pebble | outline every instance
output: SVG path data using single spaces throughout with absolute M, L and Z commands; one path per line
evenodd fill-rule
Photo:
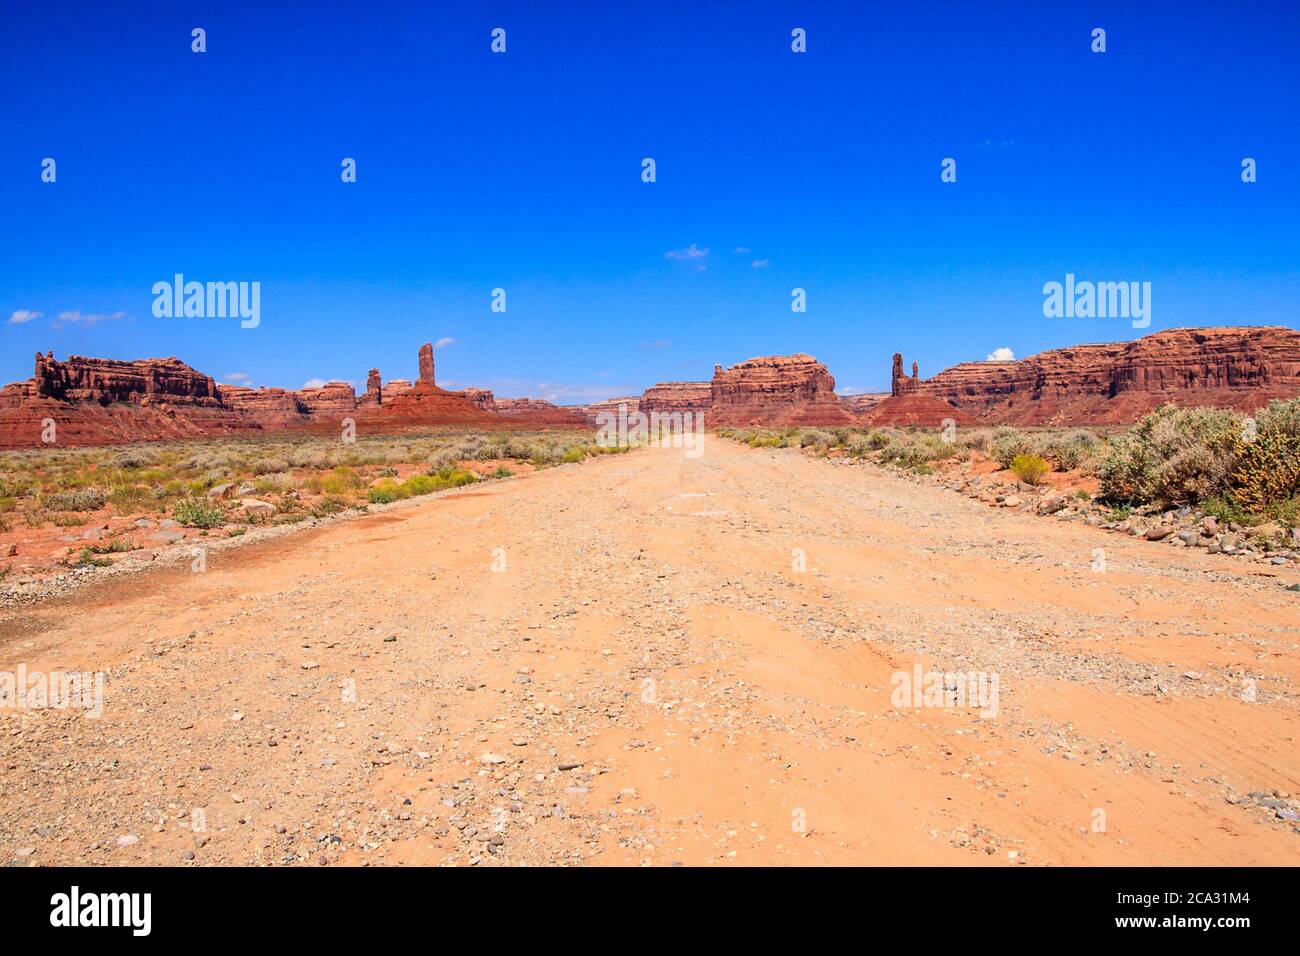
M 117 845 L 121 847 L 126 847 L 135 845 L 139 843 L 139 837 L 133 834 L 130 834 L 117 837 Z

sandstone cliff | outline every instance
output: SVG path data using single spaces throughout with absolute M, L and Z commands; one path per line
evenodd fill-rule
M 1253 411 L 1273 399 L 1300 396 L 1300 332 L 1283 327 L 1171 329 L 1128 342 L 1084 345 L 1044 352 L 1019 361 L 962 363 L 909 387 L 905 378 L 899 393 L 914 392 L 958 408 L 982 422 L 1030 425 L 1130 423 L 1162 404 L 1201 405 Z

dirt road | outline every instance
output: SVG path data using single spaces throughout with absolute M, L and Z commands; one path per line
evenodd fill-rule
M 596 459 L 215 555 L 202 573 L 163 570 L 116 580 L 72 597 L 0 616 L 0 671 L 107 671 L 103 716 L 59 709 L 0 711 L 0 860 L 41 864 L 583 863 L 588 864 L 1297 864 L 1300 852 L 1293 795 L 1300 790 L 1300 594 L 1282 589 L 1298 576 L 983 506 L 944 489 L 877 471 L 711 439 L 698 460 L 666 448 Z M 895 705 L 895 689 L 920 666 L 997 678 L 995 708 Z

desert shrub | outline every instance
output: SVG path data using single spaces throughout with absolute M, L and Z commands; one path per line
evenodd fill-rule
M 429 459 L 429 466 L 431 470 L 436 471 L 442 468 L 455 465 L 461 458 L 459 451 L 455 448 L 442 448 L 432 453 Z
M 118 514 L 128 514 L 156 509 L 158 505 L 153 489 L 139 484 L 135 485 L 125 485 L 114 488 L 108 497 L 108 502 Z
M 379 481 L 368 489 L 366 498 L 373 503 L 386 504 L 399 500 L 406 497 L 400 484 L 395 479 L 387 478 Z
M 1199 507 L 1205 514 L 1215 517 L 1223 524 L 1232 523 L 1247 525 L 1255 523 L 1258 519 L 1251 515 L 1236 501 L 1226 495 L 1217 495 L 1207 499 L 1200 503 Z
M 512 477 L 515 473 L 504 466 L 500 466 L 492 473 L 491 477 L 498 479 Z
M 220 506 L 201 498 L 185 498 L 176 502 L 173 507 L 172 514 L 176 521 L 187 527 L 208 528 L 218 527 L 226 521 L 226 511 Z
M 324 496 L 321 500 L 312 505 L 309 512 L 316 517 L 324 517 L 335 514 L 345 510 L 348 506 L 347 502 L 339 498 L 331 496 Z
M 1233 497 L 1249 510 L 1258 511 L 1300 496 L 1300 398 L 1284 401 L 1274 401 L 1256 416 L 1254 437 L 1241 435 L 1236 445 L 1236 458 L 1228 478 Z
M 1016 475 L 1018 479 L 1030 485 L 1037 485 L 1050 469 L 1046 460 L 1038 455 L 1030 453 L 1017 455 L 1011 462 L 1010 469 Z
M 911 468 L 942 458 L 949 457 L 953 451 L 953 446 L 943 442 L 939 436 L 928 432 L 895 434 L 881 450 L 881 461 Z
M 957 442 L 961 449 L 976 451 L 987 454 L 991 449 L 993 438 L 993 433 L 986 429 L 962 429 L 958 431 Z
M 260 475 L 287 471 L 290 467 L 290 463 L 285 458 L 275 457 L 268 457 L 255 460 L 252 464 L 249 470 L 255 475 Z
M 352 467 L 346 466 L 339 466 L 334 468 L 325 476 L 321 480 L 321 490 L 327 495 L 344 495 L 361 487 L 362 481 L 360 477 Z
M 1010 468 L 1014 460 L 1017 456 L 1029 454 L 1033 452 L 1032 442 L 1028 436 L 1013 428 L 1001 427 L 995 430 L 989 445 L 989 454 L 1003 468 Z
M 1181 409 L 1171 406 L 1163 406 L 1144 417 L 1131 429 L 1112 444 L 1099 467 L 1103 496 L 1109 500 L 1164 504 L 1196 503 L 1224 491 L 1241 437 L 1241 423 L 1233 412 L 1216 409 Z
M 1062 470 L 1074 470 L 1089 460 L 1099 447 L 1100 441 L 1093 433 L 1079 428 L 1062 435 L 1055 435 L 1047 439 L 1043 444 L 1043 452 L 1056 460 Z
M 105 505 L 109 496 L 100 489 L 84 488 L 71 491 L 57 492 L 46 497 L 43 503 L 45 507 L 51 510 L 84 512 L 97 510 Z
M 468 470 L 447 468 L 432 476 L 438 482 L 438 486 L 433 490 L 441 490 L 445 488 L 462 486 L 476 482 L 479 478 L 476 474 Z
M 105 567 L 111 565 L 112 561 L 106 558 L 96 558 L 89 547 L 83 547 L 80 551 L 76 559 L 66 562 L 73 567 Z
M 789 436 L 796 439 L 799 447 L 809 447 L 823 445 L 832 445 L 836 443 L 836 437 L 832 433 L 819 429 L 803 429 L 797 435 Z
M 579 446 L 570 449 L 563 454 L 561 461 L 565 463 L 574 463 L 583 461 L 587 456 L 586 451 L 583 447 Z
M 30 484 L 17 476 L 0 476 L 0 498 L 15 498 L 24 496 L 30 493 Z
M 846 451 L 850 456 L 859 458 L 866 457 L 873 451 L 876 450 L 872 445 L 869 435 L 855 434 L 849 438 L 845 444 Z

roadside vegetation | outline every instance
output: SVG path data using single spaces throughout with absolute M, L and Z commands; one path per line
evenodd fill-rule
M 279 436 L 273 439 L 205 440 L 109 447 L 0 452 L 0 534 L 45 528 L 73 529 L 126 515 L 160 522 L 169 519 L 183 528 L 239 530 L 233 526 L 292 523 L 522 473 L 626 449 L 599 447 L 591 435 L 571 431 L 487 434 L 450 430 L 429 430 L 393 436 L 358 437 L 354 444 L 318 436 Z M 99 564 L 99 552 L 92 548 L 70 560 L 75 564 Z
M 1271 521 L 1288 528 L 1300 525 L 1300 399 L 1275 401 L 1252 417 L 1218 409 L 1161 407 L 1128 429 L 974 427 L 948 430 L 849 427 L 764 429 L 758 428 L 724 429 L 721 435 L 756 448 L 798 447 L 813 455 L 866 459 L 925 475 L 937 468 L 991 460 L 1025 486 L 1037 486 L 1065 474 L 1095 483 L 1096 493 L 1083 492 L 1114 514 L 1126 515 L 1136 509 L 1194 508 L 1225 521 L 1247 526 Z

